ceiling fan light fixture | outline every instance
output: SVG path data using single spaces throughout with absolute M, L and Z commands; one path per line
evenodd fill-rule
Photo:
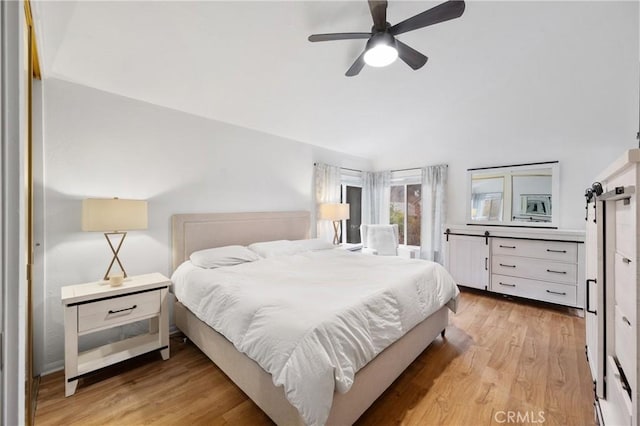
M 367 65 L 374 67 L 384 67 L 389 65 L 395 61 L 398 56 L 398 52 L 396 48 L 386 44 L 380 43 L 367 50 L 364 56 L 364 60 Z
M 384 67 L 389 65 L 397 59 L 398 53 L 396 46 L 396 42 L 393 36 L 386 32 L 379 32 L 373 34 L 371 38 L 368 40 L 363 58 L 366 64 L 373 67 Z

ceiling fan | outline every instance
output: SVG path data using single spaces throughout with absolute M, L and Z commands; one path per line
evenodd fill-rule
M 365 49 L 346 72 L 346 76 L 354 76 L 359 74 L 365 64 L 376 67 L 381 67 L 389 65 L 398 57 L 415 70 L 420 68 L 429 60 L 426 56 L 398 40 L 395 36 L 411 31 L 460 17 L 465 9 L 465 1 L 450 0 L 392 26 L 386 20 L 387 0 L 368 0 L 369 7 L 374 24 L 370 32 L 333 33 L 327 34 L 314 34 L 307 38 L 311 42 L 357 39 L 368 39 Z

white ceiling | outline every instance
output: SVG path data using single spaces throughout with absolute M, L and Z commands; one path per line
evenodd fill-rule
M 351 2 L 246 1 L 228 2 L 34 2 L 34 9 L 45 76 L 59 78 L 166 107 L 377 160 L 394 150 L 445 141 L 463 127 L 482 137 L 482 124 L 503 114 L 517 105 L 526 107 L 528 98 L 541 104 L 572 101 L 589 85 L 598 84 L 598 69 L 604 60 L 615 66 L 618 42 L 629 32 L 616 33 L 619 23 L 628 18 L 629 6 L 611 7 L 612 2 L 468 2 L 463 17 L 397 37 L 429 57 L 428 64 L 416 72 L 400 61 L 381 69 L 365 68 L 358 77 L 348 78 L 343 75 L 364 47 L 365 40 L 309 43 L 306 36 L 315 33 L 370 30 L 371 20 L 366 0 Z M 389 1 L 388 21 L 394 24 L 440 2 Z M 500 100 L 487 103 L 499 93 Z

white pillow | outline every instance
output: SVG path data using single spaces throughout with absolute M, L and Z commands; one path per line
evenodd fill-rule
M 295 245 L 296 251 L 297 252 L 312 251 L 332 249 L 337 247 L 323 239 L 319 238 L 314 239 L 310 239 L 290 241 Z
M 209 269 L 227 266 L 231 266 L 260 259 L 260 257 L 246 247 L 238 245 L 233 245 L 231 246 L 227 246 L 202 250 L 194 252 L 190 255 L 191 262 L 196 266 Z
M 264 258 L 268 258 L 278 256 L 296 254 L 296 249 L 295 245 L 292 241 L 286 240 L 278 240 L 274 241 L 270 241 L 264 242 L 254 243 L 248 246 L 248 248 L 256 253 L 260 256 Z

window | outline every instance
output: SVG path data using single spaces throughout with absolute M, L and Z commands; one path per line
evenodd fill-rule
M 421 171 L 418 169 L 409 169 L 401 171 L 395 171 L 391 173 L 390 204 L 390 224 L 398 224 L 399 234 L 399 243 L 412 246 L 420 246 L 421 222 Z
M 390 223 L 398 225 L 400 244 L 420 246 L 421 218 L 421 184 L 402 184 L 400 185 L 391 185 L 390 192 Z

